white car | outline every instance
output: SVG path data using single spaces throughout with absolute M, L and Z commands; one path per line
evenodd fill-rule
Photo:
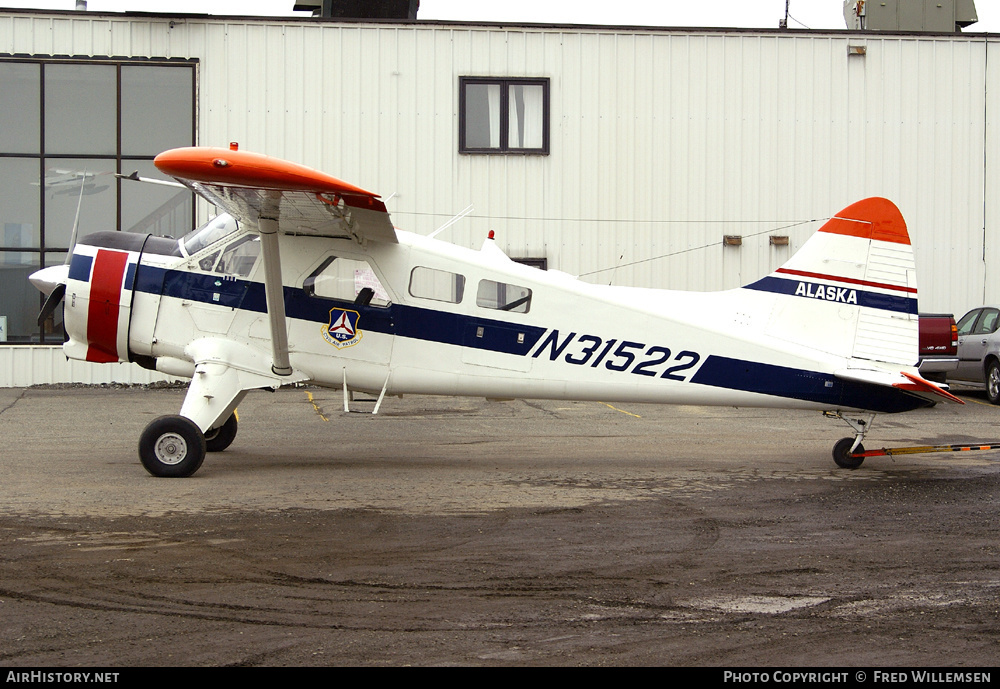
M 960 319 L 957 325 L 959 366 L 955 371 L 948 373 L 950 379 L 984 384 L 990 401 L 994 404 L 1000 404 L 1000 333 L 997 328 L 1000 324 L 1000 307 L 992 306 L 983 306 L 971 310 Z

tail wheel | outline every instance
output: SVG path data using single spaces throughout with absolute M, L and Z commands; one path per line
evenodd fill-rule
M 181 416 L 162 416 L 151 422 L 142 433 L 139 443 L 138 452 L 141 463 L 150 474 L 160 477 L 186 477 L 195 473 L 203 462 L 206 452 L 206 440 L 198 426 L 191 420 Z
M 223 425 L 216 429 L 211 429 L 205 434 L 206 448 L 208 452 L 220 452 L 228 448 L 235 438 L 237 434 L 238 426 L 238 421 L 234 412 L 230 416 Z
M 864 460 L 864 457 L 853 457 L 851 449 L 855 439 L 850 438 L 844 438 L 837 442 L 833 450 L 833 458 L 835 462 L 839 467 L 849 469 L 855 469 L 860 467 Z M 864 452 L 864 447 L 861 443 L 852 451 L 859 453 Z

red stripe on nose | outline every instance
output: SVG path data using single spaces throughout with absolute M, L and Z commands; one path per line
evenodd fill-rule
M 102 363 L 119 361 L 117 346 L 119 310 L 123 278 L 129 255 L 124 252 L 99 250 L 96 257 L 92 274 L 87 332 L 88 347 L 87 361 Z

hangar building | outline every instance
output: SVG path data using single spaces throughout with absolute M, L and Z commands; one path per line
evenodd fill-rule
M 35 325 L 41 297 L 26 281 L 32 270 L 64 261 L 80 195 L 79 235 L 107 229 L 179 236 L 210 217 L 214 209 L 185 192 L 123 180 L 114 173 L 157 176 L 151 159 L 163 149 L 187 145 L 239 146 L 308 165 L 383 195 L 397 227 L 428 235 L 471 204 L 474 210 L 439 237 L 475 249 L 491 229 L 507 254 L 602 283 L 698 290 L 728 289 L 756 280 L 783 263 L 827 217 L 864 196 L 886 196 L 899 206 L 908 222 L 917 257 L 921 311 L 961 312 L 1000 299 L 1000 202 L 995 175 L 1000 170 L 1000 34 L 480 24 L 399 19 L 320 19 L 0 10 L 0 386 L 56 381 L 147 381 L 148 373 L 130 365 L 88 367 L 64 361 L 59 320 Z

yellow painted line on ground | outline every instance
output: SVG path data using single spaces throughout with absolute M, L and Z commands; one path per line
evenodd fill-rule
M 610 404 L 601 402 L 606 406 L 615 411 L 637 418 L 642 418 L 641 416 L 621 409 L 615 407 Z
M 330 421 L 321 411 L 319 407 L 314 400 L 313 394 L 306 390 L 306 394 L 315 411 L 323 421 Z
M 995 405 L 988 402 L 984 402 L 967 396 L 960 396 L 964 401 L 971 402 L 991 407 Z

